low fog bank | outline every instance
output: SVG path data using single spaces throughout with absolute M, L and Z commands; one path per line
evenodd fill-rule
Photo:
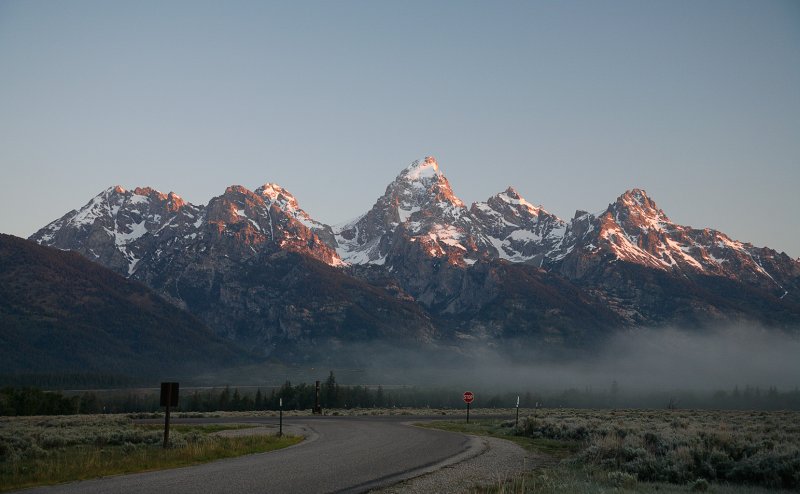
M 289 363 L 272 362 L 222 370 L 199 370 L 186 384 L 205 386 L 248 386 L 279 387 L 288 380 L 295 384 L 322 381 L 333 371 L 339 384 L 393 387 L 410 386 L 425 388 L 471 389 L 500 393 L 559 393 L 565 390 L 607 394 L 613 388 L 620 394 L 669 393 L 673 391 L 709 391 L 759 388 L 765 392 L 772 387 L 782 391 L 793 391 L 800 386 L 800 331 L 789 332 L 744 324 L 722 327 L 699 329 L 664 328 L 623 330 L 591 348 L 565 349 L 559 345 L 546 347 L 538 340 L 493 341 L 469 341 L 451 345 L 402 347 L 385 343 L 319 343 L 317 349 L 325 358 Z
M 501 391 L 522 390 L 555 391 L 573 388 L 579 389 L 610 390 L 615 381 L 617 388 L 629 392 L 644 392 L 674 390 L 713 390 L 747 386 L 791 390 L 800 385 L 800 334 L 741 324 L 721 328 L 688 330 L 675 328 L 626 330 L 618 333 L 602 345 L 583 351 L 554 351 L 538 349 L 535 341 L 514 341 L 503 347 L 473 343 L 455 348 L 420 351 L 402 350 L 381 345 L 350 347 L 351 355 L 359 355 L 365 372 L 355 384 L 373 383 L 427 386 L 463 386 Z
M 800 410 L 800 334 L 743 324 L 703 330 L 671 328 L 625 330 L 594 347 L 571 351 L 558 344 L 545 348 L 540 341 L 472 342 L 448 346 L 418 345 L 414 348 L 386 344 L 345 344 L 334 342 L 317 345 L 327 358 L 290 363 L 274 361 L 221 369 L 206 369 L 190 376 L 173 376 L 181 383 L 182 411 L 276 410 L 281 397 L 287 409 L 308 409 L 314 402 L 314 380 L 322 381 L 323 407 L 333 408 L 407 407 L 418 408 L 462 408 L 461 394 L 468 389 L 476 393 L 475 407 L 512 408 L 519 397 L 521 407 L 624 408 L 686 408 Z M 70 397 L 79 397 L 84 413 L 101 410 L 132 411 L 153 411 L 158 409 L 156 380 L 141 389 L 71 391 Z M 160 380 L 174 380 L 166 375 Z

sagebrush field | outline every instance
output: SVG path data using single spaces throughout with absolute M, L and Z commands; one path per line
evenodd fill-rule
M 597 492 L 605 488 L 645 491 L 668 489 L 672 486 L 691 487 L 697 491 L 717 486 L 732 492 L 759 492 L 758 488 L 800 490 L 800 412 L 686 410 L 652 410 L 538 409 L 526 411 L 516 428 L 513 421 L 480 420 L 468 426 L 462 422 L 438 422 L 431 426 L 452 430 L 505 437 L 533 450 L 548 454 L 560 461 L 558 465 L 496 487 L 499 492 Z M 737 486 L 757 488 L 755 491 L 742 491 Z
M 258 435 L 235 437 L 225 437 L 215 434 L 222 430 L 240 428 L 236 425 L 172 426 L 169 449 L 163 449 L 163 425 L 135 425 L 130 417 L 122 415 L 74 415 L 70 416 L 30 417 L 0 417 L 0 492 L 30 486 L 93 478 L 102 476 L 183 466 L 247 454 L 273 450 L 297 443 L 302 438 L 292 436 Z

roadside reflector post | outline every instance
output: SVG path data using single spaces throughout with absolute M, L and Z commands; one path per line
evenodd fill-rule
M 279 432 L 278 436 L 282 438 L 282 398 L 279 398 Z
M 517 395 L 516 407 L 516 411 L 515 428 L 518 428 L 519 416 L 520 397 L 518 396 Z
M 315 403 L 314 408 L 312 412 L 315 415 L 321 415 L 322 411 L 320 403 L 320 382 L 318 379 L 315 383 Z M 328 404 L 329 408 L 332 404 Z
M 175 382 L 161 382 L 160 405 L 166 407 L 165 416 L 165 423 L 163 449 L 168 448 L 169 438 L 170 414 L 170 407 L 178 407 L 179 391 L 179 383 Z
M 463 399 L 467 406 L 466 417 L 466 422 L 468 425 L 469 421 L 469 417 L 470 405 L 474 400 L 474 393 L 470 391 L 466 391 L 463 395 Z

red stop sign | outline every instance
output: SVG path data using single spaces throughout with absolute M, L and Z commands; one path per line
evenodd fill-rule
M 474 394 L 470 391 L 466 391 L 463 395 L 463 399 L 465 403 L 469 404 L 473 402 L 474 398 Z

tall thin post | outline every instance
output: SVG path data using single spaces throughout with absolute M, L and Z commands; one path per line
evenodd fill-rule
M 163 447 L 165 450 L 168 446 L 169 442 L 170 409 L 171 406 L 178 407 L 179 397 L 179 383 L 175 382 L 162 382 L 161 384 L 160 405 L 166 407 L 165 418 L 164 440 Z
M 163 446 L 164 450 L 168 448 L 169 435 L 170 417 L 170 408 L 169 404 L 166 405 L 165 422 L 164 439 Z
M 282 437 L 282 398 L 280 398 L 279 401 L 279 437 Z
M 467 403 L 467 410 L 466 419 L 466 423 L 469 424 L 469 419 L 470 403 Z

